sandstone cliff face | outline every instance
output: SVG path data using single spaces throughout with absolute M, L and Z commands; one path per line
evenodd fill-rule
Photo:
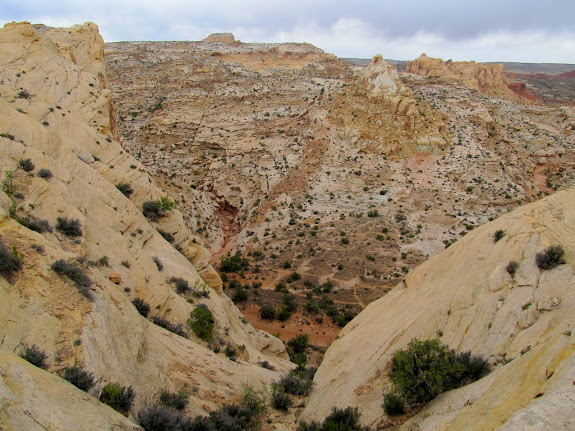
M 301 419 L 323 418 L 332 406 L 358 406 L 365 424 L 382 426 L 389 422 L 382 409 L 383 394 L 391 389 L 387 375 L 391 358 L 398 349 L 405 348 L 412 338 L 431 339 L 440 336 L 443 343 L 459 351 L 469 351 L 487 358 L 495 365 L 492 373 L 475 383 L 439 396 L 401 428 L 407 430 L 483 430 L 500 428 L 510 430 L 537 429 L 571 429 L 574 425 L 572 413 L 575 405 L 575 387 L 572 382 L 575 369 L 575 287 L 574 259 L 575 253 L 575 189 L 571 188 L 514 211 L 473 231 L 445 251 L 421 265 L 383 298 L 371 304 L 342 330 L 339 338 L 329 349 L 314 379 L 315 387 Z M 535 255 L 551 244 L 561 244 L 565 250 L 567 263 L 550 270 L 540 270 L 535 263 Z M 509 261 L 518 261 L 519 267 L 513 278 L 505 269 Z M 499 229 L 505 230 L 505 236 L 495 244 L 492 236 Z
M 411 91 L 400 79 L 396 68 L 386 62 L 381 55 L 376 55 L 365 69 L 359 71 L 352 86 L 351 93 L 347 101 L 347 112 L 341 112 L 340 117 L 344 124 L 344 131 L 340 132 L 349 136 L 363 148 L 377 153 L 407 157 L 422 153 L 437 153 L 446 147 L 448 141 L 444 129 L 444 120 L 440 114 L 430 109 L 425 110 L 424 103 L 420 108 Z M 349 112 L 349 105 L 354 112 Z M 355 107 L 359 108 L 356 112 Z
M 423 53 L 420 57 L 413 61 L 408 62 L 406 72 L 434 78 L 438 78 L 446 82 L 453 82 L 462 84 L 492 96 L 527 102 L 537 101 L 539 99 L 524 87 L 526 85 L 515 82 L 514 76 L 506 77 L 504 71 L 504 66 L 501 64 L 487 64 L 472 62 L 460 62 L 444 61 L 438 58 L 432 58 Z
M 175 390 L 184 386 L 194 389 L 188 409 L 192 414 L 206 411 L 233 400 L 241 393 L 243 383 L 261 387 L 277 378 L 277 373 L 258 367 L 257 362 L 266 358 L 282 371 L 290 367 L 283 344 L 278 340 L 243 323 L 241 313 L 220 290 L 221 280 L 209 263 L 210 254 L 188 230 L 179 210 L 170 211 L 156 223 L 151 224 L 141 213 L 143 202 L 167 196 L 152 180 L 140 163 L 125 152 L 115 137 L 111 96 L 103 62 L 103 42 L 94 24 L 86 24 L 65 29 L 36 28 L 27 23 L 11 23 L 0 30 L 0 168 L 3 181 L 13 175 L 14 192 L 4 187 L 0 195 L 0 235 L 5 244 L 22 254 L 24 269 L 13 279 L 0 278 L 0 350 L 18 354 L 23 344 L 36 344 L 48 353 L 51 372 L 74 364 L 86 367 L 99 379 L 93 395 L 106 383 L 115 381 L 134 387 L 138 407 L 162 389 Z M 214 353 L 190 331 L 189 340 L 169 332 L 141 317 L 130 301 L 140 297 L 151 305 L 151 315 L 185 325 L 191 311 L 201 302 L 209 307 L 216 320 L 215 343 L 228 343 L 238 349 L 238 362 Z M 45 219 L 54 227 L 58 216 L 81 221 L 83 236 L 71 240 L 58 231 L 37 233 L 18 223 L 13 216 Z M 79 294 L 73 283 L 51 270 L 50 265 L 58 259 L 79 263 L 92 281 L 92 302 Z M 210 297 L 178 295 L 169 277 L 182 277 L 192 285 L 204 286 Z M 31 158 L 37 169 L 30 173 L 17 168 L 19 159 Z M 115 187 L 120 183 L 129 183 L 135 192 L 128 198 Z M 54 176 L 47 180 L 35 175 L 40 168 L 49 169 Z M 162 229 L 174 235 L 173 247 L 156 230 Z M 14 418 L 12 408 L 0 418 L 6 424 Z M 89 265 L 105 256 L 108 264 Z M 154 261 L 156 257 L 164 264 L 161 272 Z

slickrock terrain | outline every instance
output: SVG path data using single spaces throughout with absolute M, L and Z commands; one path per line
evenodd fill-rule
M 142 215 L 142 206 L 146 201 L 169 197 L 150 177 L 142 164 L 127 153 L 119 143 L 104 62 L 104 44 L 94 24 L 77 25 L 64 30 L 21 24 L 7 24 L 0 32 L 0 138 L 2 189 L 0 196 L 0 237 L 6 249 L 21 259 L 23 269 L 0 277 L 0 347 L 3 352 L 20 353 L 25 345 L 36 345 L 48 354 L 48 372 L 56 373 L 68 366 L 78 365 L 93 373 L 98 382 L 91 392 L 96 395 L 106 383 L 115 382 L 132 386 L 136 395 L 134 412 L 163 390 L 187 389 L 190 393 L 189 413 L 207 412 L 238 398 L 246 384 L 258 389 L 277 379 L 280 372 L 291 368 L 283 344 L 273 336 L 253 329 L 221 289 L 221 280 L 210 264 L 210 253 L 187 228 L 181 211 L 167 209 L 154 223 Z M 3 353 L 1 366 L 4 389 L 0 397 L 2 430 L 23 429 L 21 414 L 15 412 L 31 404 L 27 414 L 31 420 L 55 429 L 69 429 L 67 424 L 84 417 L 83 407 L 69 412 L 78 418 L 48 418 L 61 404 L 61 398 L 30 401 L 36 387 L 58 392 L 62 385 L 44 371 L 34 371 L 32 379 L 24 381 L 27 367 Z M 200 306 L 210 309 L 215 320 L 213 345 L 235 349 L 238 355 L 235 362 L 215 352 L 186 325 L 191 311 Z M 162 324 L 170 323 L 189 337 L 176 335 L 143 318 L 131 302 L 137 298 L 150 305 L 149 315 Z M 101 420 L 122 424 L 123 429 L 131 429 L 109 408 L 109 414 Z M 57 217 L 76 222 L 75 229 L 58 228 Z M 188 287 L 177 293 L 174 278 L 188 281 Z M 64 268 L 77 283 L 58 273 L 53 263 L 61 261 L 57 267 Z M 277 368 L 275 372 L 259 367 L 258 362 L 266 360 Z M 171 245 L 158 230 L 171 232 Z M 85 405 L 98 404 L 85 395 Z M 89 410 L 100 416 L 98 408 L 92 406 Z M 12 373 L 20 375 L 12 383 Z
M 439 429 L 526 429 L 540 419 L 552 427 L 572 427 L 573 387 L 573 274 L 575 203 L 575 107 L 538 105 L 498 66 L 453 63 L 419 57 L 404 74 L 376 55 L 367 66 L 353 66 L 309 44 L 242 43 L 229 33 L 214 34 L 199 42 L 123 42 L 104 44 L 94 23 L 59 29 L 14 22 L 0 30 L 0 405 L 1 430 L 38 429 L 137 429 L 137 411 L 156 401 L 161 390 L 184 393 L 190 400 L 183 413 L 192 418 L 238 401 L 248 386 L 270 396 L 272 384 L 293 367 L 282 341 L 307 333 L 315 347 L 309 364 L 319 364 L 324 350 L 333 342 L 317 372 L 310 400 L 299 397 L 288 411 L 267 410 L 264 430 L 294 430 L 298 420 L 323 419 L 333 406 L 357 406 L 370 428 Z M 439 338 L 453 349 L 487 356 L 495 371 L 478 382 L 450 392 L 391 421 L 381 409 L 391 355 L 414 338 Z M 106 384 L 132 386 L 136 399 L 126 418 L 96 400 Z M 533 257 L 551 243 L 564 245 L 567 264 L 540 271 Z M 85 394 L 60 378 L 70 366 L 80 366 L 94 375 L 96 384 Z M 46 352 L 44 371 L 16 357 L 34 346 Z M 514 276 L 505 269 L 512 259 L 519 263 Z M 497 230 L 505 231 L 498 243 L 493 238 Z
M 405 347 L 413 337 L 424 340 L 440 337 L 443 343 L 459 351 L 470 351 L 490 359 L 495 371 L 476 383 L 445 393 L 427 405 L 401 428 L 408 430 L 483 430 L 501 428 L 508 430 L 555 429 L 572 429 L 575 425 L 572 413 L 575 406 L 575 388 L 572 379 L 575 368 L 575 277 L 575 189 L 572 188 L 516 210 L 475 230 L 442 253 L 419 266 L 383 298 L 371 304 L 343 330 L 327 352 L 315 376 L 315 387 L 301 419 L 324 418 L 333 406 L 358 406 L 365 424 L 384 426 L 388 420 L 382 410 L 383 394 L 391 389 L 387 375 L 390 360 L 395 351 Z M 537 268 L 535 256 L 549 246 L 559 244 L 564 247 L 566 264 L 547 270 Z M 505 268 L 511 260 L 519 265 L 513 277 Z M 496 243 L 493 234 L 501 229 L 506 234 Z
M 325 312 L 351 316 L 394 286 L 406 273 L 476 227 L 521 205 L 574 184 L 574 110 L 570 107 L 552 108 L 522 103 L 507 87 L 507 79 L 498 66 L 468 65 L 462 69 L 466 82 L 427 78 L 413 73 L 401 74 L 377 55 L 368 67 L 354 67 L 308 44 L 270 44 L 199 42 L 126 42 L 106 44 L 106 58 L 124 145 L 179 202 L 187 225 L 213 253 L 212 263 L 218 267 L 222 255 L 239 250 L 252 264 L 238 280 L 243 286 L 262 282 L 262 289 L 246 289 L 248 299 L 238 304 L 253 324 L 286 338 L 307 331 L 315 342 L 326 345 L 340 329 Z M 280 310 L 285 293 L 273 289 L 295 271 L 302 276 L 288 285 L 300 311 L 286 321 L 267 321 L 259 318 L 259 308 L 268 303 Z M 500 98 L 477 91 L 479 84 L 496 90 Z M 334 288 L 322 286 L 330 280 Z

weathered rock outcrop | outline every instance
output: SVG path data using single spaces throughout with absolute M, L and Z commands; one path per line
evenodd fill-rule
M 205 42 L 209 42 L 230 43 L 235 43 L 236 41 L 234 35 L 231 33 L 212 33 L 207 37 L 202 40 Z
M 472 61 L 468 62 L 461 61 L 455 62 L 429 57 L 424 53 L 420 57 L 413 61 L 408 62 L 406 72 L 416 74 L 433 78 L 437 78 L 445 82 L 450 82 L 459 83 L 482 92 L 488 95 L 498 97 L 527 102 L 538 101 L 538 98 L 526 88 L 524 84 L 516 82 L 514 76 L 506 77 L 503 64 L 485 64 Z
M 22 256 L 23 270 L 9 280 L 0 277 L 0 350 L 18 354 L 23 344 L 36 344 L 49 354 L 49 371 L 54 372 L 71 365 L 84 366 L 98 378 L 94 396 L 109 381 L 133 386 L 136 393 L 136 408 L 150 400 L 162 389 L 174 390 L 186 386 L 192 390 L 188 411 L 196 415 L 238 398 L 244 384 L 260 387 L 276 379 L 277 373 L 258 367 L 257 362 L 266 359 L 282 371 L 290 367 L 282 342 L 244 323 L 240 312 L 226 296 L 218 292 L 221 281 L 209 262 L 210 254 L 188 230 L 178 209 L 169 211 L 153 224 L 141 214 L 143 202 L 166 197 L 138 161 L 129 155 L 115 138 L 111 97 L 103 63 L 103 42 L 94 23 L 63 29 L 36 28 L 28 23 L 11 23 L 0 30 L 0 168 L 3 180 L 12 182 L 0 192 L 0 235 L 3 242 Z M 141 316 L 130 301 L 140 297 L 151 306 L 151 315 L 185 327 L 190 312 L 201 303 L 213 311 L 215 322 L 214 343 L 234 346 L 239 354 L 236 362 L 214 353 L 191 330 L 187 339 L 162 329 Z M 54 228 L 58 216 L 80 220 L 83 235 L 70 239 L 59 231 L 50 229 L 39 234 L 16 221 L 26 218 L 46 220 Z M 93 282 L 89 293 L 90 301 L 80 294 L 71 281 L 55 273 L 49 266 L 58 259 L 76 263 Z M 178 295 L 170 277 L 181 277 L 200 292 L 205 289 L 206 295 L 194 296 L 192 290 Z M 13 406 L 1 415 L 0 427 L 18 420 Z M 37 169 L 29 173 L 18 167 L 18 160 L 30 158 Z M 128 198 L 116 188 L 119 183 L 129 184 L 134 192 Z M 173 246 L 158 233 L 159 228 L 174 236 Z M 0 392 L 0 404 L 6 399 L 27 400 Z M 75 419 L 65 418 L 70 424 L 84 415 L 83 409 L 77 408 Z M 11 365 L 2 379 L 9 382 L 13 378 Z M 40 168 L 49 170 L 52 176 L 36 176 Z M 57 411 L 59 400 L 51 405 Z
M 367 150 L 388 155 L 412 156 L 419 153 L 438 153 L 447 143 L 444 127 L 446 121 L 440 114 L 423 104 L 419 106 L 410 90 L 400 79 L 396 68 L 385 61 L 381 55 L 376 55 L 367 67 L 359 71 L 351 88 L 351 94 L 345 109 L 353 108 L 353 112 L 341 112 L 340 117 L 346 126 L 342 132 Z
M 388 374 L 390 360 L 397 350 L 405 347 L 412 338 L 431 339 L 440 336 L 443 343 L 458 351 L 469 351 L 489 359 L 495 365 L 492 373 L 477 382 L 439 396 L 402 427 L 406 430 L 483 430 L 500 428 L 510 430 L 539 429 L 569 429 L 574 426 L 575 388 L 572 381 L 575 370 L 575 189 L 571 188 L 516 210 L 473 231 L 446 250 L 418 267 L 386 296 L 370 305 L 343 329 L 339 338 L 329 349 L 315 376 L 315 388 L 301 419 L 307 420 L 322 418 L 335 406 L 358 406 L 365 424 L 382 426 L 388 421 L 382 409 L 383 393 L 391 390 Z M 565 250 L 567 263 L 550 270 L 541 270 L 536 264 L 535 255 L 553 244 L 561 244 Z M 520 264 L 513 278 L 505 268 L 511 260 Z M 492 237 L 497 230 L 504 230 L 505 236 L 496 243 Z

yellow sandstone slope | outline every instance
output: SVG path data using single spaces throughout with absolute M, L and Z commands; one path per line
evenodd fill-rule
M 372 303 L 343 329 L 338 339 L 329 349 L 315 377 L 315 386 L 301 419 L 307 420 L 324 418 L 333 406 L 358 406 L 365 424 L 385 426 L 389 421 L 382 409 L 384 392 L 391 391 L 388 375 L 390 360 L 396 351 L 405 347 L 414 337 L 423 340 L 439 337 L 443 343 L 458 351 L 468 351 L 489 359 L 494 368 L 491 374 L 475 383 L 439 396 L 402 427 L 406 430 L 489 430 L 574 429 L 575 387 L 575 286 L 575 189 L 571 188 L 516 210 L 471 232 L 446 250 L 418 267 L 384 297 Z M 535 255 L 554 243 L 564 246 L 566 263 L 550 270 L 541 270 L 536 266 Z M 517 261 L 519 266 L 513 278 L 505 269 L 510 261 Z M 505 230 L 505 236 L 497 242 L 493 241 L 496 230 Z
M 210 254 L 186 226 L 179 210 L 170 210 L 155 223 L 146 219 L 141 212 L 143 202 L 166 197 L 138 161 L 124 151 L 118 139 L 103 59 L 104 45 L 95 24 L 78 25 L 65 29 L 52 29 L 27 23 L 11 23 L 0 30 L 0 172 L 2 183 L 0 194 L 0 239 L 23 258 L 23 270 L 11 277 L 0 277 L 0 350 L 18 355 L 24 344 L 35 344 L 47 352 L 50 373 L 72 365 L 83 366 L 99 379 L 91 394 L 96 395 L 107 382 L 133 386 L 136 393 L 134 412 L 163 389 L 173 391 L 186 387 L 191 395 L 187 413 L 194 415 L 215 409 L 224 402 L 234 402 L 241 394 L 245 384 L 260 388 L 277 379 L 279 373 L 291 367 L 281 340 L 255 329 L 243 319 L 241 313 L 221 291 L 221 280 L 209 263 Z M 130 301 L 141 298 L 152 307 L 149 315 L 184 325 L 193 309 L 203 303 L 215 314 L 214 344 L 236 348 L 238 359 L 234 362 L 210 348 L 189 329 L 187 339 L 162 329 L 140 315 Z M 81 221 L 83 236 L 68 238 L 59 231 L 38 233 L 23 226 L 16 219 L 47 220 L 53 229 L 59 216 Z M 72 282 L 49 268 L 58 258 L 81 266 L 91 280 L 91 301 L 81 295 Z M 9 387 L 16 369 L 23 377 L 29 370 L 5 354 L 0 365 L 2 379 Z M 30 407 L 30 416 L 42 424 L 44 414 L 61 410 L 64 397 L 44 400 L 42 409 Z M 178 294 L 170 277 L 181 277 L 198 290 L 205 289 L 210 297 Z M 12 409 L 1 409 L 0 426 L 4 430 L 22 429 Z M 17 404 L 17 399 L 4 390 L 0 392 L 0 406 Z M 30 158 L 36 168 L 30 173 L 18 168 L 19 160 Z M 129 183 L 135 192 L 127 198 L 115 186 L 120 183 Z M 274 365 L 277 371 L 266 370 L 257 364 L 265 359 Z M 172 245 L 156 231 L 162 229 L 175 237 Z M 53 178 L 41 178 L 37 174 L 41 168 L 51 170 Z M 38 385 L 54 385 L 50 375 Z M 164 267 L 160 271 L 153 258 L 159 259 Z M 80 418 L 84 411 L 79 407 L 75 412 Z

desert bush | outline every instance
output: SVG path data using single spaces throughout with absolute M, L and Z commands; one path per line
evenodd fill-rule
M 405 413 L 405 405 L 404 401 L 402 397 L 394 393 L 387 393 L 384 397 L 384 403 L 383 407 L 385 412 L 388 416 L 396 416 L 401 415 Z
M 307 351 L 309 347 L 309 336 L 306 334 L 300 334 L 293 338 L 288 341 L 288 345 L 287 350 L 291 362 L 296 363 L 300 367 L 304 367 L 307 362 Z
M 249 296 L 248 295 L 247 291 L 242 287 L 238 288 L 237 288 L 232 296 L 232 300 L 235 302 L 242 302 L 247 300 Z
M 272 392 L 271 401 L 272 407 L 278 410 L 282 410 L 287 411 L 293 404 L 291 397 L 287 394 L 282 386 L 278 386 L 274 385 L 272 388 Z
M 20 271 L 22 268 L 22 259 L 20 255 L 14 247 L 11 251 L 6 244 L 0 239 L 0 274 L 5 277 L 9 277 L 16 272 Z
M 100 401 L 115 409 L 117 411 L 123 414 L 127 414 L 135 398 L 135 394 L 131 386 L 127 387 L 123 386 L 118 383 L 108 383 L 102 390 L 100 397 Z
M 264 304 L 260 309 L 260 317 L 263 319 L 267 320 L 271 320 L 275 319 L 276 315 L 276 312 L 274 307 L 269 304 Z
M 45 179 L 50 179 L 53 177 L 53 173 L 48 169 L 44 168 L 42 168 L 37 172 L 38 177 Z
M 232 272 L 238 272 L 250 269 L 249 268 L 249 260 L 242 257 L 239 250 L 232 256 L 222 257 L 220 264 L 220 270 L 227 273 Z
M 53 232 L 52 228 L 47 220 L 41 219 L 34 217 L 17 217 L 16 220 L 22 225 L 29 229 L 39 233 L 49 232 Z
M 135 307 L 140 314 L 145 317 L 147 317 L 150 311 L 150 305 L 140 298 L 135 298 L 132 302 Z
M 258 362 L 258 365 L 263 368 L 271 370 L 275 370 L 275 367 L 266 360 L 260 362 Z
M 264 412 L 266 408 L 266 397 L 264 392 L 256 390 L 249 386 L 245 386 L 240 403 L 240 405 L 248 409 L 254 416 L 260 414 Z
M 58 217 L 57 220 L 56 229 L 60 231 L 65 235 L 71 237 L 75 237 L 82 236 L 83 232 L 82 231 L 82 227 L 80 221 L 77 219 L 69 219 L 66 217 Z
M 158 317 L 153 317 L 152 320 L 153 323 L 173 333 L 182 337 L 186 338 L 186 333 L 183 328 L 183 326 L 179 323 L 174 323 L 162 318 Z
M 39 368 L 46 369 L 48 368 L 47 362 L 48 355 L 42 350 L 34 344 L 31 346 L 24 345 L 22 351 L 19 355 L 20 357 L 35 366 Z
M 35 165 L 34 164 L 29 157 L 26 159 L 20 159 L 18 164 L 19 168 L 20 168 L 27 172 L 31 172 L 35 169 Z
M 190 289 L 188 281 L 180 277 L 170 277 L 169 281 L 175 284 L 176 289 L 177 293 L 182 294 L 189 290 Z
M 168 232 L 165 231 L 161 229 L 157 229 L 158 233 L 167 241 L 172 244 L 175 240 L 174 236 Z
M 153 256 L 152 258 L 157 267 L 158 271 L 162 271 L 163 269 L 163 264 L 161 260 L 158 256 Z
M 134 189 L 132 187 L 129 183 L 120 183 L 116 185 L 116 187 L 124 196 L 129 197 L 134 193 Z
M 202 428 L 192 428 L 192 420 L 188 418 L 184 417 L 182 413 L 160 404 L 156 404 L 142 408 L 138 413 L 138 422 L 145 431 L 179 431 L 190 430 L 202 431 Z
M 561 264 L 565 264 L 564 257 L 565 252 L 561 245 L 554 245 L 549 247 L 542 252 L 536 254 L 536 263 L 539 268 L 544 269 L 552 269 Z
M 178 410 L 183 410 L 188 403 L 188 393 L 182 390 L 178 391 L 177 393 L 173 393 L 168 391 L 162 390 L 159 395 L 159 399 L 162 405 Z
M 75 264 L 67 262 L 61 259 L 56 261 L 51 265 L 51 269 L 58 274 L 66 276 L 75 283 L 76 287 L 81 294 L 89 299 L 92 299 L 92 294 L 90 288 L 92 282 L 81 267 Z
M 156 221 L 165 215 L 165 212 L 175 208 L 176 203 L 172 201 L 166 197 L 164 197 L 157 200 L 146 201 L 142 207 L 142 212 L 145 217 L 152 221 Z
M 510 261 L 506 267 L 506 271 L 513 277 L 515 274 L 519 266 L 519 263 L 515 261 Z
M 278 385 L 283 387 L 286 393 L 293 395 L 307 395 L 311 390 L 313 384 L 312 380 L 301 374 L 296 372 L 292 372 L 288 374 L 283 376 L 277 384 Z
M 301 275 L 295 271 L 291 273 L 286 280 L 287 283 L 291 283 L 295 281 L 297 281 L 301 279 Z
M 503 230 L 497 230 L 494 234 L 493 238 L 495 243 L 496 242 L 497 242 L 505 236 L 505 231 Z
M 456 353 L 440 343 L 438 339 L 423 341 L 413 339 L 406 350 L 400 350 L 393 356 L 390 373 L 390 379 L 400 393 L 409 402 L 427 402 L 443 392 L 464 385 L 480 378 L 489 371 L 487 362 L 482 357 L 472 357 L 469 352 Z
M 325 418 L 324 422 L 320 424 L 314 421 L 310 424 L 300 423 L 297 431 L 363 431 L 369 429 L 366 427 L 362 427 L 359 420 L 360 414 L 357 408 L 348 407 L 344 409 L 339 409 L 334 407 L 329 415 Z
M 93 374 L 84 370 L 84 369 L 80 367 L 72 366 L 64 369 L 62 373 L 62 378 L 64 379 L 78 388 L 86 392 L 88 392 L 95 384 L 95 380 Z
M 211 340 L 213 337 L 213 331 L 215 320 L 211 311 L 205 306 L 197 306 L 190 314 L 190 319 L 188 319 L 188 324 L 197 336 L 201 339 L 207 341 Z

